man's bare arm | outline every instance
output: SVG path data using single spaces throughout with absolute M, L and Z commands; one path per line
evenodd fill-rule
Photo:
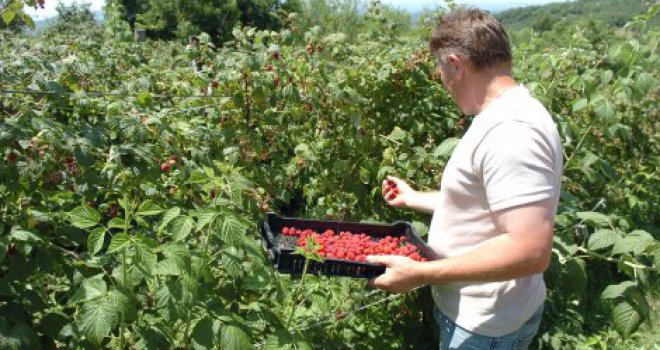
M 504 233 L 485 242 L 466 254 L 429 262 L 416 262 L 403 257 L 381 256 L 369 257 L 369 261 L 389 266 L 385 273 L 370 282 L 373 286 L 396 292 L 405 292 L 419 285 L 469 281 L 500 281 L 518 278 L 542 272 L 548 267 L 551 258 L 554 221 L 554 208 L 552 199 L 539 202 L 494 213 L 497 226 Z

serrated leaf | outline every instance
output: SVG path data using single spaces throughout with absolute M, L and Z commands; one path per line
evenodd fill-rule
M 98 227 L 90 232 L 87 242 L 87 247 L 91 254 L 94 255 L 98 253 L 103 247 L 105 240 L 106 229 L 102 227 Z
M 86 301 L 94 299 L 103 296 L 107 293 L 107 285 L 103 278 L 104 274 L 99 274 L 92 277 L 85 279 L 81 284 L 79 288 L 69 300 L 67 304 L 72 304 Z
M 192 335 L 191 336 L 193 349 L 210 349 L 214 348 L 216 334 L 214 333 L 213 324 L 212 320 L 208 317 L 204 317 L 196 323 L 192 331 Z
M 400 141 L 406 138 L 408 133 L 399 127 L 397 125 L 387 137 L 388 139 L 396 141 Z
M 242 240 L 246 230 L 247 230 L 247 224 L 241 219 L 233 215 L 227 215 L 221 219 L 220 229 L 220 233 L 221 237 L 225 242 L 232 243 L 240 242 Z
M 33 19 L 28 15 L 24 13 L 21 13 L 20 16 L 22 20 L 31 30 L 35 30 L 36 26 Z
M 143 271 L 147 275 L 151 274 L 157 267 L 157 255 L 150 251 L 150 248 L 143 244 L 136 244 L 135 247 L 135 251 L 134 260 L 136 267 Z
M 133 203 L 130 201 L 129 201 L 127 197 L 123 197 L 118 200 L 118 203 L 122 209 L 127 212 L 130 211 L 132 211 L 133 207 Z
M 185 272 L 181 269 L 180 262 L 174 259 L 170 258 L 158 262 L 156 267 L 153 272 L 158 275 L 168 275 L 179 276 Z
M 251 343 L 250 339 L 248 335 L 241 327 L 231 324 L 226 324 L 221 330 L 221 348 L 224 350 L 243 350 L 254 349 Z
M 166 319 L 175 319 L 183 316 L 186 311 L 183 306 L 183 290 L 180 280 L 169 280 L 160 286 L 156 292 L 156 296 L 155 301 L 157 309 L 162 316 Z
M 588 101 L 586 98 L 582 98 L 574 103 L 573 106 L 573 110 L 572 108 L 573 113 L 575 113 L 583 109 L 588 106 Z
M 642 321 L 641 315 L 627 302 L 623 301 L 615 306 L 613 310 L 613 324 L 615 328 L 622 336 L 626 337 L 630 335 L 638 329 Z
M 226 251 L 221 258 L 222 267 L 226 270 L 229 275 L 235 278 L 241 275 L 242 271 L 241 266 L 242 260 L 237 256 L 231 253 Z
M 632 253 L 636 255 L 643 253 L 644 251 L 654 243 L 654 239 L 648 232 L 641 230 L 635 230 L 616 242 L 613 248 L 611 253 L 612 255 L 619 254 Z
M 642 72 L 639 76 L 637 80 L 636 88 L 638 89 L 644 94 L 648 93 L 653 87 L 657 86 L 656 81 L 656 80 L 652 74 L 647 72 Z
M 601 84 L 604 85 L 610 83 L 613 77 L 613 72 L 610 70 L 605 70 L 601 72 Z
M 99 297 L 83 304 L 78 321 L 80 329 L 87 338 L 96 344 L 99 345 L 106 336 L 108 336 L 113 329 L 117 324 L 119 320 L 119 315 L 113 302 L 110 298 L 104 297 Z
M 126 220 L 116 217 L 115 217 L 108 222 L 108 226 L 109 228 L 124 229 L 126 228 L 125 221 Z
M 601 213 L 595 212 L 576 212 L 576 216 L 580 219 L 599 227 L 607 227 L 611 226 L 611 222 L 610 218 L 606 215 Z
M 387 175 L 391 175 L 395 173 L 396 169 L 394 167 L 388 166 L 384 166 L 379 169 L 377 176 L 378 179 L 384 179 Z
M 108 254 L 113 253 L 121 250 L 128 246 L 130 240 L 130 236 L 127 234 L 123 232 L 116 234 L 112 239 L 107 251 Z
M 589 250 L 598 250 L 611 247 L 615 244 L 619 236 L 616 232 L 610 229 L 600 229 L 595 232 L 589 237 L 588 246 Z
M 205 227 L 213 222 L 218 215 L 218 212 L 208 211 L 207 212 L 203 212 L 198 215 L 197 216 L 197 223 L 195 228 L 196 232 L 201 230 Z
M 449 139 L 445 139 L 434 151 L 433 154 L 437 159 L 437 157 L 448 156 L 452 154 L 455 148 L 461 140 L 458 138 L 447 138 Z
M 292 349 L 292 345 L 293 340 L 291 335 L 287 330 L 280 329 L 268 338 L 267 339 L 262 349 L 265 350 L 275 350 Z
M 30 231 L 21 228 L 14 225 L 11 230 L 10 237 L 12 241 L 29 242 L 38 242 L 42 240 L 38 235 Z
M 12 10 L 8 9 L 3 11 L 2 12 L 2 18 L 6 25 L 9 25 L 14 19 L 16 15 L 16 13 Z
M 191 251 L 181 244 L 172 243 L 167 245 L 163 249 L 163 253 L 166 258 L 173 259 L 181 266 L 189 266 L 189 262 L 191 258 Z
M 597 103 L 593 106 L 595 112 L 597 116 L 606 120 L 610 120 L 614 117 L 615 111 L 614 107 L 611 102 L 607 99 L 603 99 Z
M 68 213 L 72 224 L 77 228 L 84 229 L 92 227 L 97 225 L 101 218 L 99 213 L 95 209 L 85 205 L 74 208 L 74 209 Z
M 567 290 L 576 294 L 581 295 L 584 291 L 586 289 L 587 281 L 586 263 L 582 259 L 578 258 L 572 258 L 566 262 L 566 275 L 564 281 L 564 286 Z
M 428 233 L 428 227 L 425 223 L 418 221 L 413 221 L 411 224 L 417 234 L 421 237 L 426 237 Z
M 166 212 L 158 229 L 160 231 L 162 231 L 169 223 L 180 215 L 181 209 L 178 207 L 173 207 Z
M 601 297 L 603 299 L 613 299 L 624 296 L 625 293 L 632 288 L 633 288 L 637 285 L 632 281 L 625 281 L 615 285 L 610 285 L 602 292 Z
M 152 201 L 150 200 L 146 200 L 148 201 L 143 202 L 140 207 L 136 213 L 136 215 L 143 216 L 151 216 L 160 214 L 163 210 L 162 208 Z
M 173 221 L 171 225 L 171 230 L 173 237 L 175 241 L 180 241 L 184 239 L 189 235 L 193 228 L 195 224 L 192 218 L 185 216 L 180 216 Z
M 117 288 L 109 291 L 108 297 L 112 302 L 117 313 L 120 321 L 129 322 L 135 319 L 137 315 L 137 310 L 135 301 L 128 290 L 121 288 Z

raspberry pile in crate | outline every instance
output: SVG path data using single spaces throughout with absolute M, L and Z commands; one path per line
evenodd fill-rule
M 394 237 L 388 235 L 381 238 L 372 237 L 364 233 L 354 233 L 347 231 L 342 231 L 336 234 L 334 230 L 329 229 L 321 233 L 308 229 L 301 230 L 294 227 L 283 227 L 282 231 L 282 235 L 297 238 L 297 245 L 301 247 L 306 247 L 310 238 L 313 238 L 318 247 L 317 253 L 324 258 L 348 260 L 353 261 L 362 262 L 366 261 L 366 255 L 396 255 L 405 256 L 417 261 L 426 261 L 427 259 L 421 256 L 417 247 L 407 242 L 406 236 Z

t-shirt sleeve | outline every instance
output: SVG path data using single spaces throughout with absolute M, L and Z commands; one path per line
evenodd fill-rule
M 498 211 L 555 197 L 557 189 L 555 182 L 555 157 L 550 143 L 541 130 L 528 123 L 517 121 L 506 121 L 495 126 L 486 134 L 474 153 L 473 163 L 483 182 L 488 203 L 492 211 Z

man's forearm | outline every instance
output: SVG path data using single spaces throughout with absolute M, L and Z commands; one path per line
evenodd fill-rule
M 414 210 L 423 212 L 433 214 L 435 210 L 439 200 L 439 192 L 437 191 L 421 192 L 423 191 L 415 191 L 411 196 L 405 203 L 407 207 Z
M 457 282 L 478 281 L 488 282 L 509 280 L 542 272 L 547 268 L 551 254 L 551 249 L 539 249 L 514 240 L 508 234 L 503 234 L 488 241 L 473 251 L 466 254 L 430 262 L 416 264 L 415 268 L 421 284 L 437 284 Z

